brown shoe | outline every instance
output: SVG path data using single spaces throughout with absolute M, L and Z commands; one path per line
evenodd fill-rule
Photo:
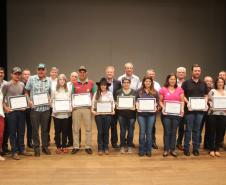
M 184 149 L 184 147 L 180 144 L 179 143 L 176 147 L 180 150 L 183 151 Z
M 105 154 L 108 155 L 109 155 L 109 150 L 105 150 Z
M 212 157 L 216 156 L 215 155 L 214 151 L 210 151 L 209 155 Z
M 57 153 L 55 154 L 61 154 L 62 151 L 61 148 L 57 148 L 55 152 Z
M 63 153 L 67 154 L 69 151 L 67 148 L 64 148 L 62 149 Z
M 103 155 L 103 152 L 102 151 L 98 151 L 98 155 L 101 155 L 99 156 Z
M 216 151 L 215 154 L 215 156 L 220 157 L 221 156 L 220 152 Z
M 17 153 L 16 153 L 12 155 L 12 159 L 16 160 L 20 160 L 20 159 Z

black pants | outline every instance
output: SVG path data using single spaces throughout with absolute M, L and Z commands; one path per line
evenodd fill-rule
M 32 136 L 34 147 L 34 148 L 38 148 L 40 146 L 39 131 L 39 125 L 41 125 L 41 133 L 42 147 L 48 147 L 48 123 L 50 115 L 50 111 L 48 110 L 43 112 L 39 112 L 37 111 L 31 110 L 31 116 L 32 132 Z
M 72 117 L 71 115 L 68 119 L 67 135 L 68 143 L 69 145 L 73 146 L 73 140 L 72 125 Z
M 55 134 L 55 143 L 57 148 L 66 148 L 67 140 L 68 126 L 69 120 L 68 118 L 62 119 L 57 118 L 53 117 L 54 122 Z
M 118 142 L 118 136 L 117 127 L 118 115 L 116 112 L 116 114 L 112 116 L 111 123 L 110 122 L 111 130 L 111 143 L 112 145 L 116 145 Z
M 9 149 L 8 144 L 9 138 L 9 134 L 8 123 L 6 119 L 5 120 L 4 131 L 3 136 L 2 151 L 4 152 L 8 150 Z
M 209 114 L 208 119 L 210 138 L 210 151 L 219 151 L 220 145 L 222 140 L 223 140 L 225 128 L 226 120 L 226 116 L 220 115 L 210 115 Z
M 51 107 L 49 111 L 51 112 L 50 113 L 48 121 L 48 142 L 49 144 L 51 140 L 50 135 L 51 125 L 52 115 L 51 117 L 52 113 L 52 108 Z M 55 138 L 54 139 L 55 141 Z
M 26 109 L 26 119 L 25 117 L 26 121 L 27 135 L 27 144 L 32 144 L 32 129 L 31 122 L 30 113 L 31 109 Z

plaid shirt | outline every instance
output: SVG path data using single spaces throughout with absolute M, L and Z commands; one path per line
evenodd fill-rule
M 51 90 L 51 82 L 49 78 L 49 77 L 44 78 L 46 79 L 40 80 L 41 79 L 37 76 L 39 75 L 33 75 L 35 76 L 31 76 L 28 81 L 25 88 L 26 90 L 30 91 L 30 98 L 33 99 L 33 95 L 39 93 L 47 93 L 50 98 Z M 33 108 L 36 111 L 43 112 L 50 109 L 50 106 L 48 105 L 44 105 Z

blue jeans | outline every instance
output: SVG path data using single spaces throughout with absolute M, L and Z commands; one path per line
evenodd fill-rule
M 185 115 L 185 126 L 186 124 L 185 131 L 184 148 L 185 151 L 189 151 L 191 138 L 192 136 L 193 151 L 198 150 L 199 150 L 200 142 L 200 128 L 203 117 L 204 114 L 199 112 L 192 112 Z
M 184 136 L 184 124 L 185 120 L 184 117 L 183 117 L 180 122 L 179 125 L 178 130 L 177 145 L 182 145 L 182 143 Z
M 112 116 L 110 115 L 97 115 L 96 117 L 95 115 L 96 126 L 97 124 L 98 135 L 97 139 L 98 143 L 98 151 L 103 151 L 108 150 L 109 138 L 109 131 L 112 118 Z
M 164 151 L 170 151 L 168 150 L 174 151 L 176 147 L 176 135 L 178 125 L 179 127 L 179 122 L 180 124 L 182 118 L 178 116 L 168 115 L 162 115 L 162 121 L 164 129 Z
M 138 116 L 139 130 L 139 153 L 143 153 L 142 154 L 146 153 L 150 153 L 152 148 L 152 135 L 153 127 L 155 123 L 156 117 L 155 115 L 152 115 L 148 116 Z
M 25 111 L 19 111 L 18 110 L 8 113 L 6 113 L 6 118 L 8 126 L 10 139 L 10 143 L 12 152 L 12 155 L 16 153 L 18 149 L 18 152 L 24 152 L 25 147 L 24 143 L 25 125 Z
M 120 147 L 122 147 L 126 146 L 125 140 L 126 136 L 126 131 L 128 127 L 128 136 L 127 138 L 128 142 L 127 140 L 128 147 L 132 147 L 133 140 L 134 134 L 135 118 L 131 118 L 124 116 L 119 115 L 118 120 L 119 118 L 120 130 Z

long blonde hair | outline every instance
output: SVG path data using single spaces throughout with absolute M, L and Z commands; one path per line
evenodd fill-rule
M 63 86 L 66 92 L 68 91 L 67 84 L 67 78 L 65 74 L 60 74 L 58 77 L 57 81 L 56 90 L 57 91 L 59 91 L 60 87 L 59 79 L 60 81 L 61 77 L 64 81 L 65 79 L 65 83 L 64 86 Z

